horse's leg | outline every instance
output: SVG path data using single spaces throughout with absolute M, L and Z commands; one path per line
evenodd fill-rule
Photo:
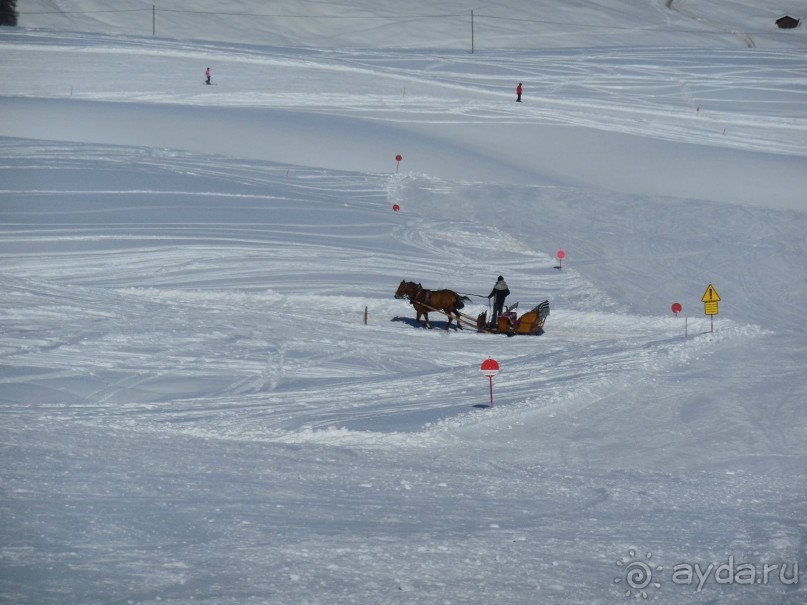
M 426 306 L 421 306 L 420 308 L 423 315 L 425 319 L 425 324 L 427 328 L 432 329 L 432 326 L 429 319 L 429 310 Z
M 423 316 L 425 321 L 423 323 L 426 327 L 431 328 L 432 327 L 429 321 L 428 314 L 428 310 L 423 307 L 419 305 L 415 305 L 416 313 L 416 321 L 420 323 L 420 319 L 421 315 Z

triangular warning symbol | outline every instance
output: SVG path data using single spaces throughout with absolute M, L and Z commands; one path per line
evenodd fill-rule
M 705 303 L 713 302 L 717 302 L 721 300 L 717 292 L 711 283 L 710 283 L 707 288 L 702 297 L 701 301 Z

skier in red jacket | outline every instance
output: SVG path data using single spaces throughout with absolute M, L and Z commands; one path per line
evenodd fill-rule
M 520 81 L 517 87 L 516 86 L 517 97 L 516 101 L 521 103 L 522 88 L 522 84 Z

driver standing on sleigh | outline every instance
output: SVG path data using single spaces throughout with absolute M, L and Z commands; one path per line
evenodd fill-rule
M 510 293 L 510 291 L 502 275 L 500 275 L 490 294 L 488 295 L 488 299 L 494 298 L 492 316 L 490 326 L 494 328 L 496 327 L 499 314 L 503 312 L 504 303 L 506 298 Z

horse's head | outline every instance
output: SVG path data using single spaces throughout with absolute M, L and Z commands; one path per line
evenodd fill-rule
M 413 282 L 409 282 L 402 280 L 398 287 L 394 296 L 397 299 L 403 298 L 407 298 L 412 299 L 419 290 L 422 290 L 422 286 Z
M 405 280 L 402 280 L 397 289 L 395 293 L 394 298 L 398 299 L 402 298 L 407 295 L 406 283 Z

